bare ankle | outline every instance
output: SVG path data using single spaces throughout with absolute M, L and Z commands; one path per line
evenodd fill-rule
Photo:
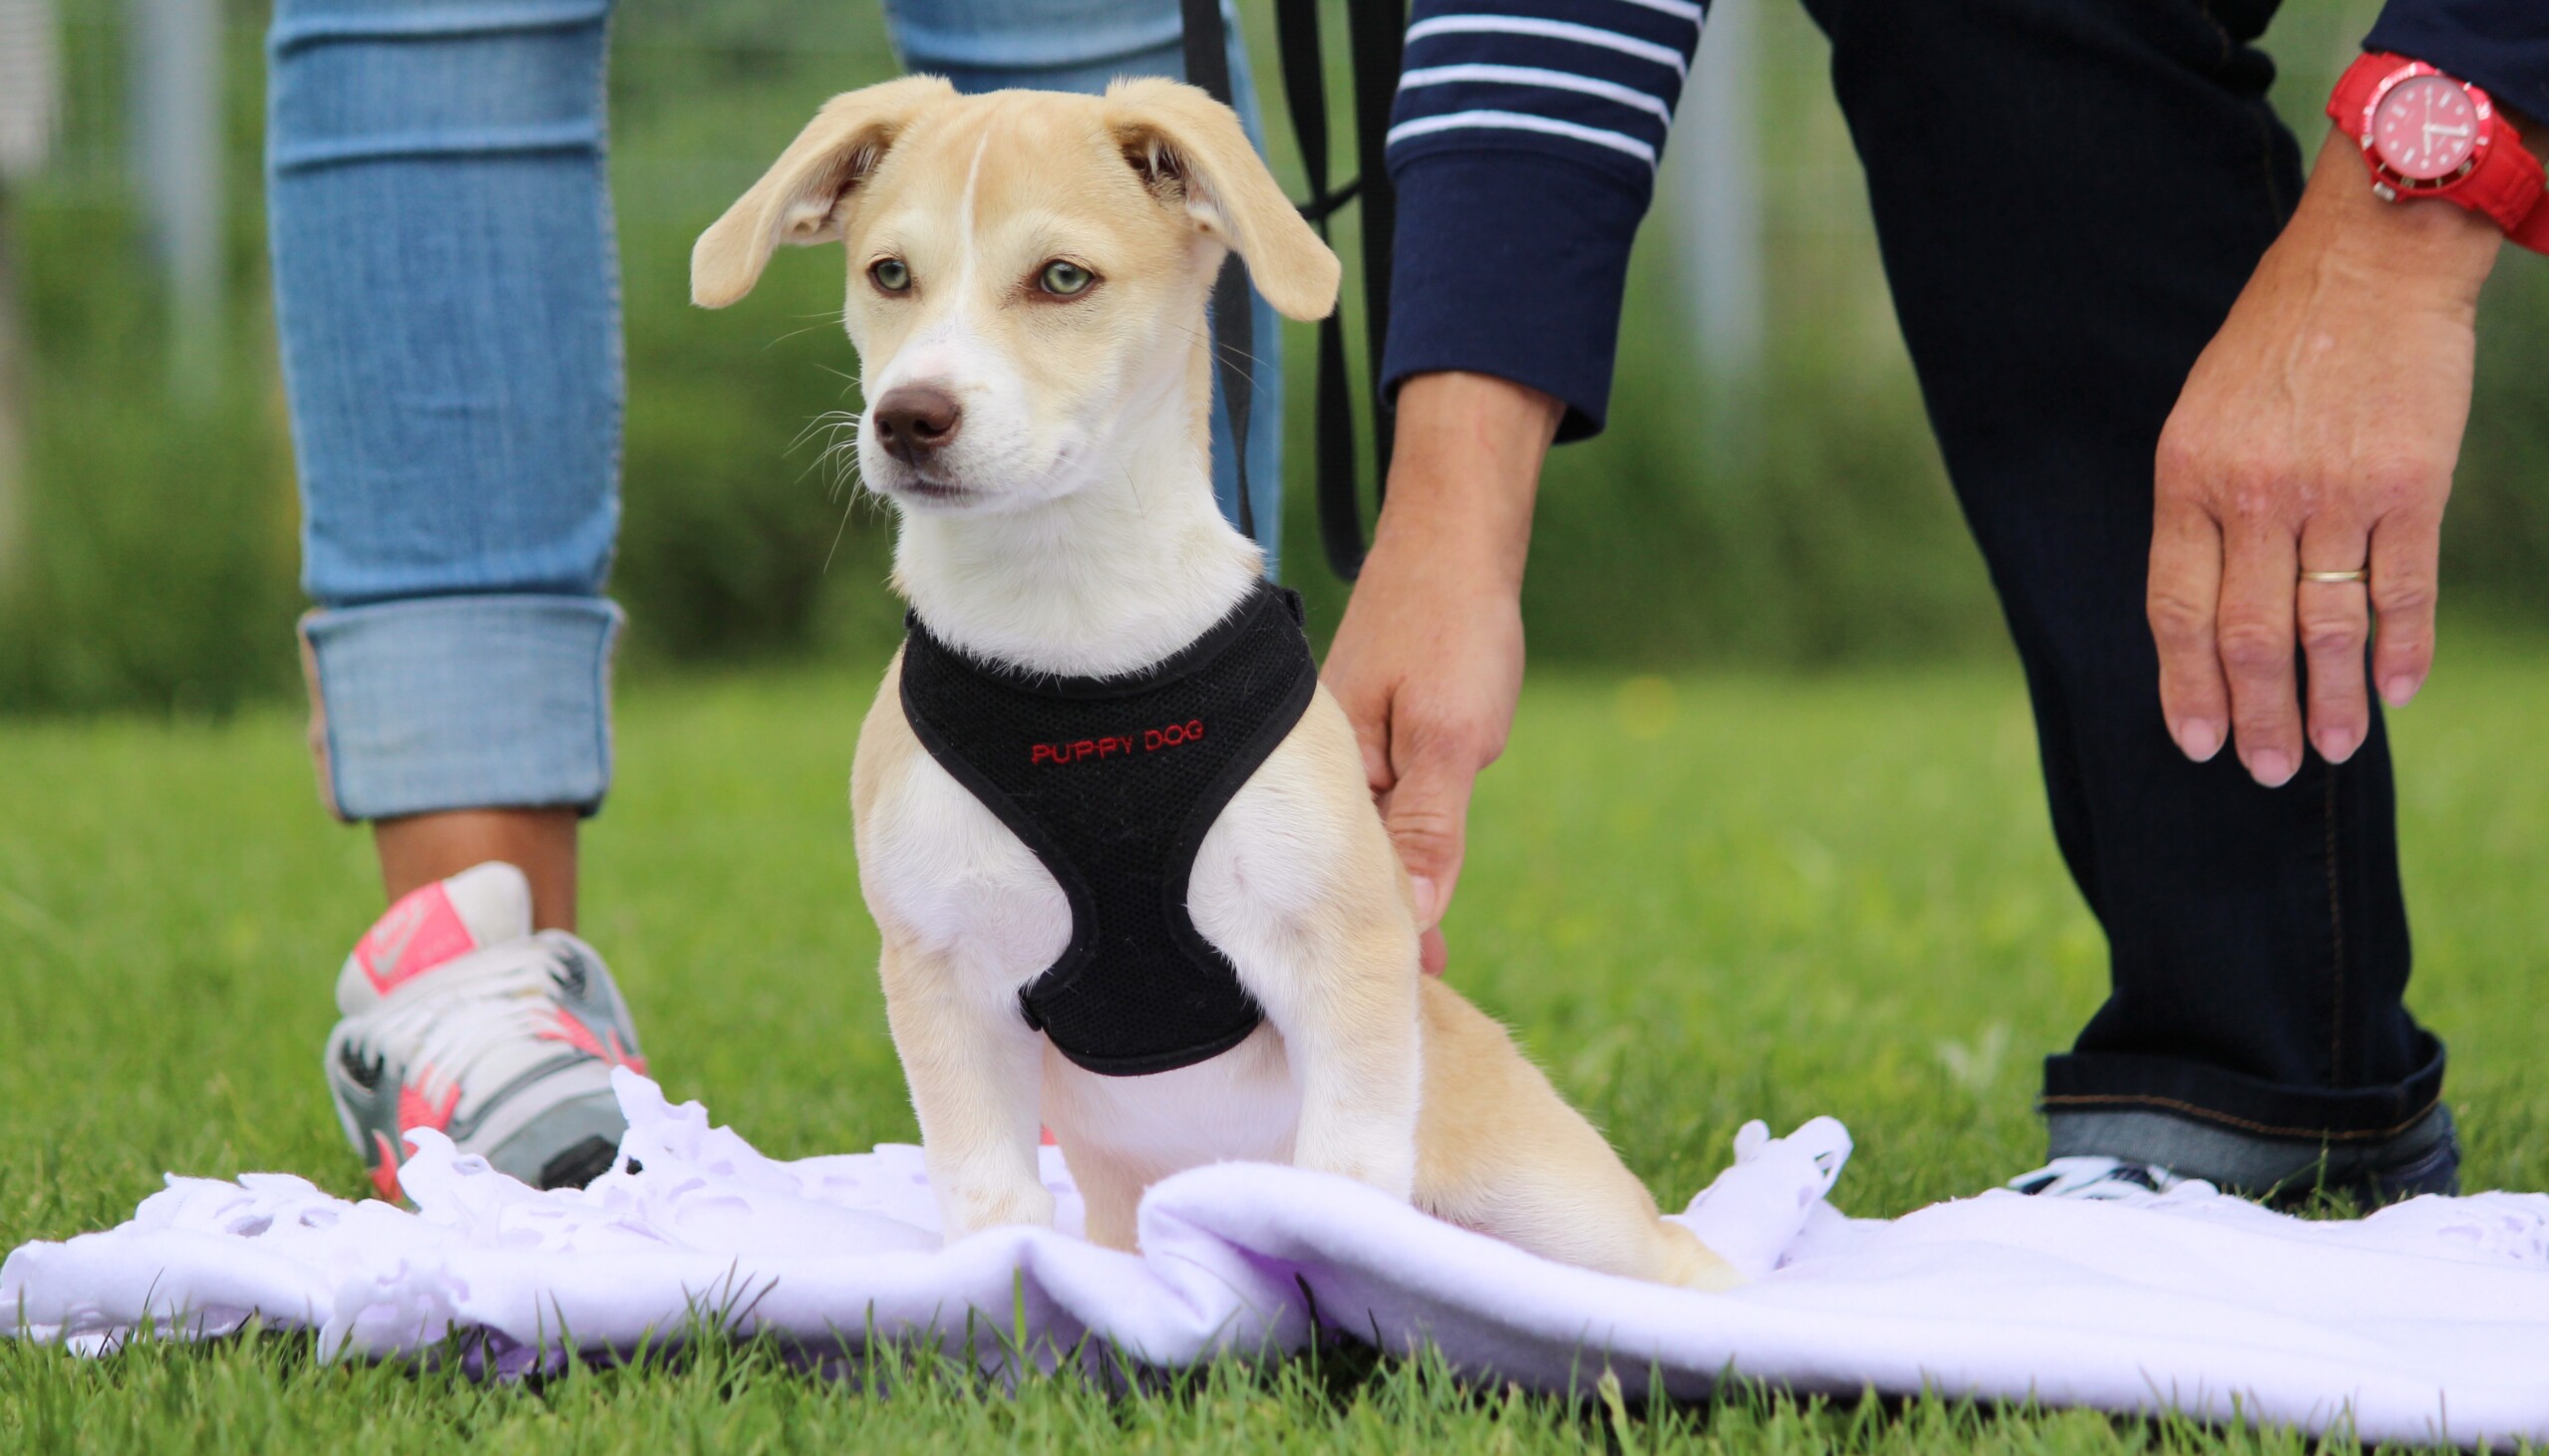
M 449 810 L 374 821 L 375 840 L 387 896 L 392 902 L 414 890 L 489 860 L 505 861 L 522 870 L 531 886 L 534 929 L 575 929 L 578 810 L 566 807 Z

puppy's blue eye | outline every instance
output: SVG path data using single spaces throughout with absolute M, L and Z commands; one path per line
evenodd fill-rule
M 868 270 L 871 280 L 881 291 L 889 293 L 901 293 L 909 287 L 911 279 L 908 267 L 902 260 L 888 257 L 877 261 Z
M 1089 270 L 1069 261 L 1058 259 L 1046 264 L 1039 276 L 1039 284 L 1043 291 L 1056 296 L 1069 297 L 1083 293 L 1095 280 L 1095 275 Z

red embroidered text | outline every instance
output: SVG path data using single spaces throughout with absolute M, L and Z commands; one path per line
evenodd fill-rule
M 1119 735 L 1108 735 L 1066 742 L 1036 743 L 1031 746 L 1032 764 L 1070 764 L 1165 750 L 1201 740 L 1205 736 L 1206 725 L 1199 719 Z

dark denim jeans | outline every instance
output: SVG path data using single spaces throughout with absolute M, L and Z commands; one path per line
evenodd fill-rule
M 2457 1155 L 2439 1098 L 2444 1050 L 2402 1008 L 2410 950 L 2398 875 L 2389 743 L 2377 715 L 2369 741 L 2343 766 L 2315 757 L 2283 788 L 2256 786 L 2228 750 L 2201 766 L 2180 756 L 2163 728 L 2144 602 L 2156 438 L 2186 376 L 2301 193 L 2301 149 L 2265 100 L 2273 65 L 2253 45 L 2274 5 L 2167 0 L 1805 0 L 1831 41 L 1833 82 L 1863 161 L 1897 312 L 1955 487 L 1999 591 L 2030 685 L 2055 830 L 2066 861 L 2112 946 L 2112 993 L 2069 1053 L 2049 1058 L 2043 1099 L 2055 1151 L 2140 1158 L 2253 1191 L 2390 1170 L 2415 1192 L 2451 1184 Z

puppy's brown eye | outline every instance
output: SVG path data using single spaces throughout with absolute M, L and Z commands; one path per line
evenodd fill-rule
M 1045 265 L 1039 276 L 1039 284 L 1043 291 L 1056 296 L 1071 297 L 1086 291 L 1095 280 L 1095 275 L 1089 270 L 1067 260 L 1056 259 Z
M 868 270 L 871 280 L 879 290 L 891 294 L 898 294 L 907 290 L 911 282 L 909 269 L 902 260 L 888 257 L 877 261 Z

